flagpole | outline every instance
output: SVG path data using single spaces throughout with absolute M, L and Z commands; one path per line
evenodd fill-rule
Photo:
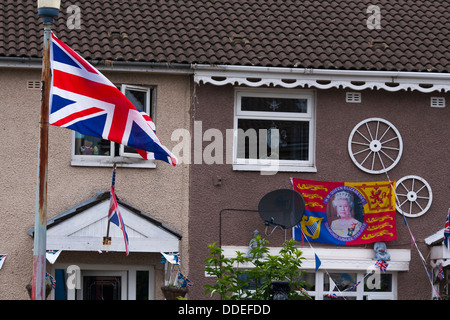
M 45 300 L 45 286 L 46 260 L 45 256 L 46 252 L 47 205 L 47 181 L 48 159 L 48 141 L 49 119 L 49 103 L 51 74 L 50 67 L 50 49 L 51 27 L 54 18 L 58 15 L 59 11 L 60 1 L 44 0 L 38 0 L 38 14 L 43 17 L 44 31 L 43 56 L 42 69 L 42 93 L 41 102 L 39 148 L 36 199 L 34 239 L 33 262 L 32 295 L 32 300 Z

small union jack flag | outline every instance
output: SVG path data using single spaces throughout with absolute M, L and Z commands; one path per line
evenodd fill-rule
M 450 209 L 449 209 L 445 224 L 444 231 L 444 243 L 448 250 L 450 250 L 450 224 L 449 226 L 450 220 Z
M 48 273 L 46 273 L 46 280 L 48 280 L 53 288 L 57 287 L 56 286 L 56 281 L 52 275 Z
M 115 194 L 115 182 L 116 168 L 114 165 L 113 169 L 112 182 L 110 192 L 110 206 L 108 214 L 108 217 L 109 221 L 117 225 L 122 231 L 125 243 L 126 256 L 127 254 L 127 257 L 129 253 L 128 246 L 129 244 L 128 237 L 122 217 L 121 212 L 120 214 L 119 208 Z
M 49 117 L 49 123 L 53 125 L 67 128 L 84 134 L 101 138 L 135 148 L 144 159 L 156 159 L 165 161 L 175 166 L 177 162 L 176 158 L 166 147 L 162 145 L 155 133 L 155 127 L 151 118 L 146 114 L 138 110 L 115 85 L 90 64 L 52 33 L 50 50 L 52 78 L 49 103 L 50 112 Z
M 439 264 L 438 278 L 441 280 L 443 280 L 445 276 L 444 275 L 444 271 L 442 265 L 443 264 Z
M 382 260 L 378 260 L 375 265 L 383 272 L 386 272 L 387 266 L 388 268 L 388 263 L 386 261 Z

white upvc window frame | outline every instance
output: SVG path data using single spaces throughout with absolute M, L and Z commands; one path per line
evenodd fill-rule
M 141 110 L 146 112 L 152 119 L 153 121 L 154 117 L 154 105 L 152 105 L 152 103 L 154 104 L 154 98 L 152 102 L 151 96 L 152 94 L 152 88 L 148 87 L 137 86 L 131 85 L 122 85 L 121 90 L 124 95 L 126 95 L 126 90 L 130 90 L 142 92 L 146 93 L 146 98 L 145 109 L 147 110 Z M 141 157 L 138 153 L 134 153 L 126 152 L 125 150 L 125 146 L 121 144 L 120 147 L 119 151 L 119 155 L 120 157 L 124 157 L 141 158 Z
M 315 287 L 314 290 L 306 289 L 308 294 L 315 300 L 325 300 L 324 294 L 336 294 L 336 298 L 356 298 L 356 300 L 398 300 L 398 273 L 409 271 L 409 264 L 411 260 L 411 251 L 408 249 L 390 249 L 391 258 L 387 271 L 384 273 L 377 268 L 373 259 L 374 251 L 370 249 L 344 248 L 322 248 L 318 247 L 314 249 L 313 248 L 301 248 L 303 261 L 300 269 L 310 274 L 314 274 L 314 280 L 304 277 L 303 280 Z M 349 273 L 356 274 L 356 282 L 359 283 L 354 291 L 336 291 L 325 290 L 325 277 L 334 273 Z M 364 286 L 364 279 L 376 286 L 376 276 L 381 275 L 392 274 L 391 291 L 365 291 Z M 249 247 L 241 246 L 223 246 L 224 256 L 228 258 L 233 258 L 237 256 L 237 252 L 246 252 Z M 282 247 L 268 247 L 270 255 L 278 255 Z M 322 264 L 318 270 L 316 270 L 316 254 L 321 257 Z M 253 263 L 248 263 L 238 266 L 243 269 L 250 269 L 254 267 Z M 205 277 L 211 277 L 211 275 L 205 273 Z
M 316 166 L 315 155 L 316 134 L 315 123 L 316 106 L 315 103 L 315 91 L 309 90 L 275 89 L 247 88 L 238 88 L 235 90 L 234 127 L 233 160 L 233 170 L 240 171 L 261 171 L 275 169 L 276 171 L 293 172 L 317 172 Z M 238 119 L 272 120 L 291 121 L 305 121 L 309 122 L 309 137 L 308 160 L 289 160 L 267 159 L 254 159 L 238 158 Z M 245 111 L 241 110 L 241 97 L 278 98 L 292 98 L 307 99 L 307 112 L 303 113 L 265 112 L 263 111 Z
M 315 282 L 316 291 L 310 293 L 312 297 L 313 295 L 315 300 L 325 300 L 325 294 L 335 294 L 337 298 L 364 300 L 397 300 L 397 272 L 390 272 L 382 273 L 378 270 L 373 270 L 381 275 L 392 275 L 391 291 L 364 291 L 364 284 L 365 280 L 371 280 L 368 278 L 372 275 L 359 270 L 334 270 L 322 271 L 318 270 L 316 273 Z M 325 283 L 324 278 L 329 276 L 327 275 L 335 273 L 343 273 L 356 274 L 356 282 L 359 283 L 353 291 L 340 291 L 336 288 L 335 290 L 325 290 Z M 314 272 L 313 270 L 309 270 L 310 272 Z
M 72 133 L 71 162 L 72 166 L 103 167 L 111 167 L 114 163 L 121 167 L 144 168 L 157 168 L 154 159 L 145 160 L 137 153 L 126 152 L 124 146 L 120 144 L 118 156 L 116 152 L 115 142 L 109 141 L 111 154 L 106 156 L 98 155 L 80 155 L 75 152 L 76 145 L 75 140 L 80 134 L 74 131 Z M 156 86 L 141 86 L 135 85 L 123 84 L 119 86 L 121 91 L 125 96 L 126 90 L 130 90 L 144 92 L 146 93 L 146 102 L 145 111 L 152 119 L 154 121 L 155 108 L 156 102 Z
M 334 295 L 336 299 L 363 300 L 397 300 L 397 293 L 398 287 L 397 283 L 398 279 L 398 272 L 387 272 L 382 274 L 378 272 L 381 275 L 392 275 L 391 291 L 364 291 L 365 280 L 371 281 L 369 273 L 358 270 L 336 270 L 322 271 L 320 270 L 316 271 L 309 269 L 301 269 L 309 274 L 314 274 L 314 282 L 309 284 L 308 280 L 304 280 L 310 285 L 314 286 L 315 290 L 304 290 L 310 296 L 312 300 L 326 300 L 325 295 L 330 294 Z M 325 277 L 328 277 L 328 274 L 333 274 L 336 273 L 342 273 L 355 274 L 357 286 L 351 291 L 344 291 L 346 290 L 339 291 L 336 287 L 326 290 L 325 289 Z M 255 289 L 249 289 L 246 291 L 253 293 Z M 206 274 L 205 274 L 205 276 L 211 276 Z

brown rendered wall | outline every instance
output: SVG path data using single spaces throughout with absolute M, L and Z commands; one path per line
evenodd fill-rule
M 257 212 L 224 209 L 256 210 L 260 200 L 266 193 L 279 188 L 291 188 L 290 177 L 328 181 L 387 181 L 386 174 L 373 175 L 362 171 L 353 164 L 347 150 L 348 137 L 355 125 L 367 118 L 378 117 L 388 120 L 398 129 L 403 139 L 404 148 L 401 160 L 388 174 L 391 180 L 397 180 L 408 175 L 417 175 L 427 180 L 433 190 L 433 202 L 428 212 L 419 218 L 408 218 L 408 223 L 416 239 L 421 252 L 426 256 L 428 249 L 423 239 L 442 228 L 449 205 L 448 199 L 450 170 L 448 141 L 450 137 L 450 108 L 430 108 L 430 96 L 445 96 L 448 105 L 450 94 L 409 92 L 404 91 L 392 93 L 382 90 L 362 90 L 362 104 L 345 103 L 345 90 L 341 89 L 315 90 L 316 98 L 316 155 L 317 173 L 280 173 L 264 176 L 257 172 L 233 171 L 231 164 L 191 164 L 189 245 L 190 259 L 190 277 L 194 284 L 189 293 L 189 299 L 206 299 L 203 286 L 209 279 L 204 277 L 203 261 L 207 256 L 207 245 L 216 241 L 226 245 L 237 245 L 246 246 L 252 237 L 253 230 L 258 229 L 263 236 L 265 227 Z M 196 86 L 197 99 L 193 105 L 193 120 L 202 122 L 203 132 L 210 128 L 220 129 L 225 137 L 225 129 L 233 129 L 234 97 L 234 86 L 201 85 Z M 409 272 L 400 272 L 398 279 L 398 299 L 431 299 L 431 287 L 417 252 L 413 247 Z M 397 213 L 397 240 L 388 243 L 388 248 L 410 249 L 410 237 L 401 217 Z M 273 246 L 280 246 L 284 239 L 284 232 L 276 230 L 268 239 Z M 213 179 L 219 177 L 222 181 L 221 186 L 214 186 Z M 223 221 L 219 232 L 219 216 Z M 212 142 L 204 141 L 203 148 Z M 287 237 L 292 235 L 288 230 Z

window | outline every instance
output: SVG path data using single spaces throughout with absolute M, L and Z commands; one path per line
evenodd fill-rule
M 233 169 L 238 170 L 261 170 L 271 167 L 277 171 L 316 172 L 314 160 L 315 150 L 314 92 L 310 91 L 243 89 L 237 89 L 235 95 L 235 117 L 234 121 L 235 135 Z
M 306 272 L 302 275 L 302 279 L 305 283 L 304 289 L 313 300 L 396 300 L 396 273 L 383 273 L 377 272 L 373 273 L 364 273 L 360 271 L 332 271 L 328 272 L 320 270 L 316 272 Z M 252 280 L 244 290 L 254 291 L 259 284 Z M 245 275 L 241 275 L 240 279 L 244 281 L 249 277 Z
M 109 166 L 116 162 L 132 167 L 155 167 L 154 160 L 143 160 L 136 151 L 136 149 L 118 144 L 107 140 L 79 133 L 74 131 L 73 133 L 72 152 L 72 159 L 71 164 L 75 166 Z M 154 121 L 155 97 L 156 88 L 152 87 L 146 87 L 126 85 L 122 85 L 121 90 L 124 94 L 133 104 L 137 109 L 146 112 Z
M 304 279 L 311 285 L 305 288 L 310 296 L 316 300 L 332 300 L 336 299 L 343 300 L 392 300 L 396 299 L 397 293 L 397 273 L 383 273 L 376 271 L 373 273 L 357 271 L 333 271 L 327 272 L 318 270 L 318 272 L 308 272 Z
M 155 280 L 154 266 L 132 265 L 127 266 L 121 265 L 90 265 L 84 264 L 76 265 L 62 264 L 58 263 L 48 272 L 55 275 L 56 285 L 49 298 L 56 300 L 154 300 Z M 74 273 L 72 268 L 68 271 L 70 267 L 78 267 L 79 273 Z

